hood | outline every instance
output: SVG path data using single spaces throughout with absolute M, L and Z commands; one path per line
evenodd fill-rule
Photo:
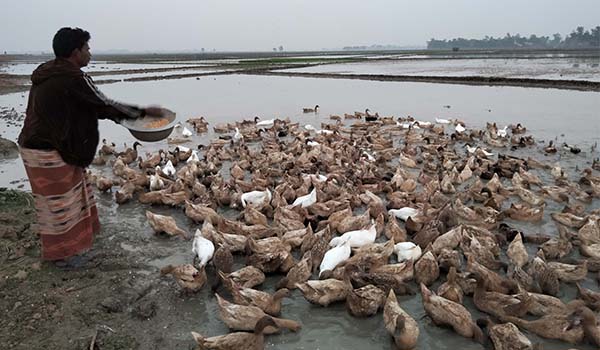
M 77 77 L 82 75 L 83 73 L 78 67 L 69 61 L 61 58 L 58 58 L 42 64 L 35 69 L 31 76 L 31 80 L 34 86 L 35 85 L 39 84 L 53 77 L 60 76 L 68 76 Z

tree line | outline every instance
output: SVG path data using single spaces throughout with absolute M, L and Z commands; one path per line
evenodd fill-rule
M 537 36 L 534 34 L 528 37 L 517 34 L 512 36 L 509 32 L 503 37 L 495 38 L 492 36 L 486 36 L 482 39 L 474 39 L 456 38 L 448 40 L 439 40 L 433 38 L 427 42 L 427 49 L 451 49 L 455 50 L 462 49 L 479 49 L 483 48 L 504 49 L 521 49 L 525 48 L 538 49 L 557 49 L 600 48 L 600 26 L 586 30 L 581 25 L 564 38 L 559 32 L 551 36 Z

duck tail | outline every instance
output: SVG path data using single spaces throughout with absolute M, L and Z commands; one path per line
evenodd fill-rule
M 192 331 L 191 334 L 194 339 L 198 345 L 200 350 L 202 350 L 206 349 L 204 345 L 206 338 L 200 334 Z
M 301 329 L 301 325 L 297 322 L 293 320 L 287 319 L 277 318 L 273 318 L 277 327 L 281 328 L 285 328 L 295 332 L 299 331 Z

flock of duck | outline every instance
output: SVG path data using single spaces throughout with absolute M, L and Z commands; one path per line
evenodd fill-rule
M 193 131 L 204 134 L 210 127 L 203 117 L 188 120 L 189 128 L 179 125 L 181 137 L 169 140 L 179 144 L 175 149 L 138 155 L 139 142 L 121 152 L 104 140 L 94 165 L 110 165 L 114 176 L 90 175 L 100 192 L 115 189 L 115 199 L 119 204 L 136 199 L 139 203 L 180 208 L 199 228 L 192 234 L 179 227 L 173 217 L 146 211 L 148 221 L 154 232 L 191 240 L 194 259 L 187 264 L 164 266 L 160 274 L 172 276 L 183 292 L 192 293 L 210 287 L 215 293 L 221 319 L 234 333 L 210 337 L 191 332 L 200 349 L 264 349 L 264 335 L 286 330 L 300 331 L 300 323 L 282 317 L 282 302 L 296 288 L 308 302 L 326 307 L 333 303 L 346 303 L 348 312 L 355 317 L 377 317 L 381 309 L 386 329 L 396 349 L 415 349 L 419 338 L 419 321 L 403 309 L 396 296 L 421 294 L 424 311 L 436 326 L 447 327 L 464 337 L 496 349 L 540 349 L 522 331 L 574 344 L 600 345 L 600 328 L 596 313 L 600 308 L 600 293 L 579 284 L 600 271 L 600 211 L 591 205 L 600 195 L 600 162 L 595 160 L 574 179 L 557 164 L 516 156 L 511 152 L 525 147 L 539 153 L 574 152 L 574 146 L 564 145 L 562 149 L 535 141 L 521 124 L 498 128 L 494 123 L 479 131 L 458 120 L 437 119 L 433 122 L 380 116 L 367 111 L 332 117 L 319 128 L 286 120 L 249 120 L 212 126 L 216 136 L 207 144 L 191 148 L 180 145 Z M 516 228 L 552 219 L 556 224 L 555 232 L 536 233 Z M 274 294 L 258 289 L 268 275 L 281 276 Z M 573 283 L 578 289 L 578 299 L 565 300 L 560 286 Z M 476 320 L 463 304 L 470 297 L 476 308 L 488 316 Z M 244 258 L 246 267 L 233 271 L 234 255 Z M 217 283 L 207 287 L 207 269 Z M 563 209 L 544 215 L 549 204 Z

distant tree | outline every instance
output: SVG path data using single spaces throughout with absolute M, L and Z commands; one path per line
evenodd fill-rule
M 281 53 L 284 49 L 283 46 L 279 46 L 279 50 Z
M 273 49 L 274 52 L 277 52 L 277 48 L 275 46 Z
M 203 52 L 205 52 L 205 48 L 201 48 L 201 52 L 205 53 Z

